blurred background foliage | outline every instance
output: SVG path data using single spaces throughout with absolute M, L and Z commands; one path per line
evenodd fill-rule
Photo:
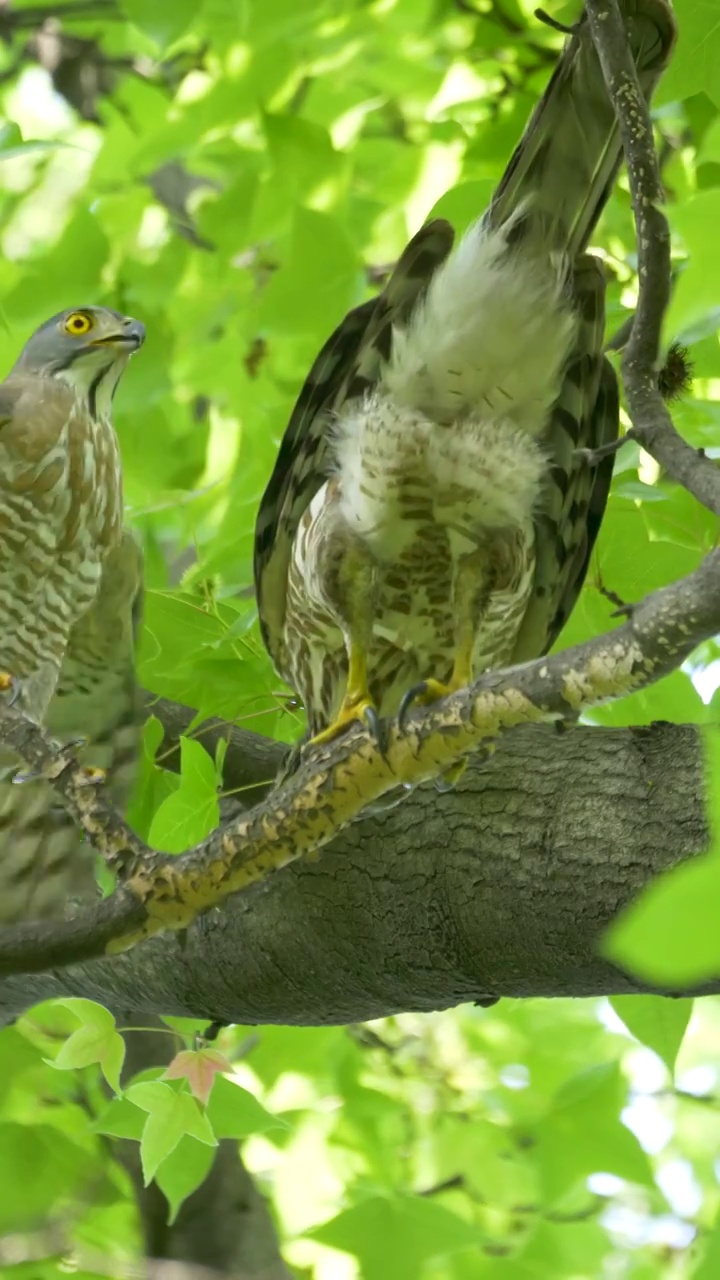
M 6 369 L 34 326 L 65 306 L 105 302 L 144 320 L 149 341 L 122 383 L 117 405 L 129 518 L 146 543 L 148 588 L 140 676 L 151 691 L 289 741 L 303 725 L 263 654 L 250 591 L 254 513 L 295 397 L 316 351 L 339 320 L 377 286 L 413 231 L 436 209 L 461 229 L 483 208 L 551 71 L 561 37 L 533 15 L 528 0 L 347 0 L 72 0 L 51 5 L 0 0 L 0 309 Z M 629 1002 L 512 1002 L 429 1017 L 402 1016 L 368 1028 L 232 1030 L 221 1041 L 230 1058 L 244 1045 L 237 1078 L 285 1127 L 248 1122 L 245 1158 L 271 1201 L 288 1260 L 305 1280 L 444 1280 L 688 1276 L 720 1275 L 718 1004 L 708 999 L 695 1010 L 688 1035 L 689 1002 L 638 998 Z M 106 1106 L 93 1066 L 62 1075 L 45 1062 L 75 1025 L 71 1013 L 43 1008 L 0 1035 L 0 1220 L 2 1273 L 40 1279 L 65 1273 L 62 1256 L 103 1257 L 118 1276 L 142 1248 L 129 1181 L 104 1137 L 87 1126 Z M 696 377 L 674 417 L 686 440 L 720 455 L 720 0 L 676 0 L 681 43 L 654 105 L 678 277 L 666 333 L 689 344 Z M 613 626 L 615 609 L 692 570 L 717 537 L 715 521 L 632 444 L 620 452 L 610 504 L 586 587 L 561 644 L 576 642 Z M 215 765 L 190 743 L 180 781 L 149 766 L 134 821 L 162 847 L 179 850 L 205 834 L 217 820 Z M 717 647 L 708 643 L 686 671 L 591 716 L 601 724 L 714 721 Z M 637 293 L 630 201 L 624 177 L 595 237 L 609 268 L 608 336 L 628 318 Z M 165 1192 L 176 1206 L 208 1170 L 188 1136 L 165 1169 Z M 548 2 L 553 18 L 572 22 L 579 6 Z M 151 723 L 147 740 L 149 760 L 159 737 Z

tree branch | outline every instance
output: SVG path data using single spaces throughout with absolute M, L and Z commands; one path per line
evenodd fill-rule
M 306 759 L 298 771 L 249 812 L 223 826 L 199 846 L 178 858 L 148 850 L 129 830 L 100 795 L 83 785 L 82 771 L 66 766 L 53 781 L 68 808 L 113 866 L 120 867 L 128 877 L 112 897 L 72 919 L 55 924 L 27 924 L 0 932 L 0 973 L 28 972 L 121 950 L 165 929 L 185 929 L 196 916 L 233 893 L 266 879 L 271 872 L 325 845 L 367 806 L 401 784 L 412 787 L 441 773 L 488 741 L 516 725 L 573 719 L 585 708 L 643 687 L 677 667 L 699 643 L 720 630 L 720 550 L 712 552 L 694 574 L 648 597 L 616 631 L 549 658 L 483 676 L 468 688 L 409 718 L 405 731 L 391 725 L 383 755 L 361 726 Z M 9 708 L 0 714 L 0 740 L 24 754 L 34 766 L 57 768 L 58 756 L 40 731 Z
M 670 234 L 667 220 L 661 208 L 664 198 L 649 109 L 642 94 L 617 0 L 585 0 L 585 8 L 609 95 L 616 111 L 626 159 L 636 227 L 639 287 L 638 305 L 622 364 L 623 380 L 636 441 L 666 469 L 667 473 L 714 513 L 720 514 L 720 474 L 714 462 L 687 444 L 675 429 L 658 387 L 658 357 L 662 325 L 671 287 Z
M 702 744 L 695 727 L 660 724 L 636 729 L 609 729 L 580 725 L 562 734 L 552 726 L 521 727 L 501 739 L 490 757 L 475 756 L 455 790 L 439 796 L 432 786 L 419 788 L 400 807 L 354 824 L 332 842 L 320 859 L 296 862 L 257 890 L 236 896 L 196 921 L 186 934 L 156 937 L 125 954 L 0 981 L 0 1016 L 7 1020 L 37 1001 L 68 994 L 98 1000 L 126 1022 L 143 1020 L 153 1012 L 244 1024 L 314 1025 L 356 1022 L 405 1010 L 430 1011 L 488 997 L 584 997 L 651 989 L 604 958 L 598 944 L 609 923 L 655 876 L 708 848 Z M 720 990 L 717 980 L 693 992 Z
M 175 859 L 145 847 L 97 793 L 84 786 L 84 776 L 35 729 L 10 709 L 0 716 L 0 737 L 51 778 L 66 805 L 122 881 L 115 895 L 96 908 L 55 926 L 21 926 L 0 935 L 0 972 L 27 972 L 128 948 L 158 932 L 187 928 L 197 915 L 296 859 L 320 849 L 369 805 L 401 785 L 409 789 L 445 771 L 482 745 L 517 725 L 572 719 L 585 708 L 643 687 L 677 667 L 697 645 L 720 630 L 720 551 L 716 551 L 688 578 L 647 598 L 618 630 L 554 657 L 484 676 L 470 687 L 411 717 L 406 727 L 391 726 L 382 753 L 359 726 L 333 744 L 306 757 L 300 769 L 249 812 L 227 823 L 200 845 Z M 657 390 L 655 365 L 662 314 L 669 290 L 668 227 L 657 205 L 660 189 L 649 121 L 615 0 L 587 0 L 588 15 L 627 150 L 640 250 L 640 299 L 626 359 L 628 390 L 636 435 L 682 483 L 714 509 L 720 510 L 720 481 L 713 466 L 688 447 L 675 432 Z

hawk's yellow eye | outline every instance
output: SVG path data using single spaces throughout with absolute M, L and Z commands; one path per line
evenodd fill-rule
M 63 325 L 65 332 L 73 336 L 82 336 L 88 333 L 92 329 L 94 322 L 91 316 L 85 312 L 72 312 L 65 320 Z

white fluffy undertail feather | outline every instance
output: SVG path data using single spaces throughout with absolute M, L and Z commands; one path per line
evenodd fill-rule
M 547 413 L 558 394 L 561 376 L 574 337 L 575 321 L 565 288 L 566 267 L 562 259 L 530 241 L 506 246 L 513 220 L 497 231 L 475 222 L 448 261 L 439 268 L 406 330 L 393 331 L 393 354 L 382 375 L 382 386 L 398 404 L 418 409 L 439 422 L 452 422 L 468 412 L 500 415 L 535 436 L 544 429 Z
M 448 431 L 417 411 L 395 403 L 380 388 L 342 413 L 336 425 L 336 457 L 340 483 L 340 514 L 351 530 L 365 541 L 379 560 L 394 561 L 415 535 L 418 504 L 431 503 L 433 519 L 474 541 L 480 529 L 498 529 L 525 523 L 537 505 L 546 460 L 541 447 L 509 418 L 469 416 Z

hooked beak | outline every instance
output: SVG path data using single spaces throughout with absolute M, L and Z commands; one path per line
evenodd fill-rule
M 93 340 L 90 345 L 94 346 L 111 347 L 123 350 L 128 349 L 133 353 L 138 350 L 145 340 L 145 327 L 140 321 L 128 319 L 124 320 L 122 330 Z

